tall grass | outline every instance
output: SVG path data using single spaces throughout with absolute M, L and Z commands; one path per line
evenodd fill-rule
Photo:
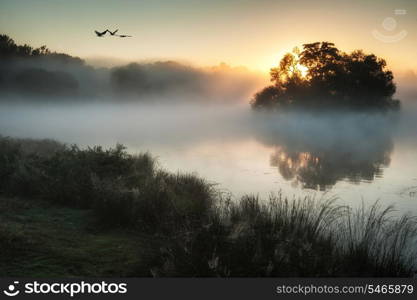
M 269 202 L 263 202 L 254 196 L 246 196 L 236 202 L 226 201 L 213 215 L 211 221 L 197 230 L 181 232 L 170 239 L 166 247 L 162 249 L 158 268 L 153 269 L 154 276 L 320 276 L 411 276 L 416 269 L 417 247 L 417 226 L 415 218 L 407 215 L 397 218 L 393 216 L 392 207 L 382 210 L 377 202 L 367 208 L 364 203 L 357 211 L 344 206 L 337 205 L 336 199 L 315 199 L 307 197 L 302 199 L 288 199 L 280 195 L 271 195 Z
M 378 202 L 377 202 L 367 208 L 363 203 L 358 209 L 354 210 L 347 208 L 346 211 L 338 225 L 338 230 L 336 235 L 339 249 L 341 253 L 346 261 L 345 263 L 350 265 L 350 273 L 354 268 L 354 272 L 359 276 L 378 274 L 382 276 L 400 276 L 406 274 L 411 274 L 416 265 L 417 253 L 417 218 L 408 214 L 398 217 L 393 216 L 395 212 L 393 206 L 382 208 Z
M 411 276 L 415 269 L 417 225 L 415 217 L 407 215 L 395 218 L 392 206 L 384 209 L 377 203 L 369 207 L 364 204 L 356 210 L 338 204 L 336 199 L 316 199 L 309 197 L 298 199 L 289 199 L 281 194 L 275 194 L 265 201 L 251 194 L 233 202 L 229 196 L 220 193 L 203 179 L 191 174 L 173 174 L 157 168 L 154 159 L 148 154 L 129 155 L 121 145 L 108 149 L 97 147 L 81 149 L 76 146 L 67 146 L 51 141 L 31 141 L 0 138 L 0 193 L 29 198 L 40 198 L 56 204 L 92 210 L 102 227 L 125 227 L 139 235 L 144 232 L 150 233 L 160 240 L 155 258 L 148 262 L 152 276 L 376 276 Z M 15 234 L 3 228 L 0 233 L 7 242 L 7 249 L 13 249 L 13 241 L 19 240 Z

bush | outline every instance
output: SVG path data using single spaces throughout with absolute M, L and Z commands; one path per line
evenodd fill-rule
M 50 145 L 39 151 L 40 147 L 29 140 L 15 140 L 4 138 L 0 142 L 5 145 L 0 149 L 3 168 L 0 173 L 3 179 L 3 193 L 10 195 L 41 198 L 51 202 L 75 207 L 93 209 L 103 224 L 110 225 L 136 226 L 148 230 L 172 231 L 176 228 L 199 226 L 207 217 L 215 198 L 213 188 L 202 179 L 190 174 L 171 174 L 161 170 L 156 170 L 154 159 L 147 153 L 136 155 L 129 155 L 121 145 L 105 150 L 98 146 L 82 150 L 75 146 L 68 147 L 60 144 L 54 144 L 50 141 L 44 142 Z
M 10 180 L 12 175 L 16 169 L 18 161 L 21 156 L 20 149 L 19 145 L 14 141 L 10 139 L 6 138 L 2 138 L 0 137 L 0 192 L 5 192 L 9 188 L 10 184 Z

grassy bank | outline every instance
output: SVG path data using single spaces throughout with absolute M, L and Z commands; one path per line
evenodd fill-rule
M 280 194 L 261 200 L 254 196 L 246 196 L 237 201 L 232 201 L 201 178 L 187 174 L 173 174 L 157 168 L 154 160 L 149 154 L 129 155 L 120 144 L 113 149 L 97 147 L 81 149 L 75 146 L 66 146 L 50 140 L 24 140 L 0 138 L 0 276 L 411 276 L 414 270 L 416 226 L 415 217 L 392 218 L 392 208 L 380 208 L 378 204 L 357 210 L 338 205 L 335 200 L 289 199 Z

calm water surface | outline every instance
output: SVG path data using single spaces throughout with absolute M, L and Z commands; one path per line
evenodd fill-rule
M 196 173 L 236 197 L 246 194 L 256 194 L 265 199 L 272 193 L 281 192 L 289 197 L 311 195 L 323 197 L 337 196 L 343 202 L 356 206 L 362 202 L 371 203 L 378 199 L 384 204 L 393 204 L 401 212 L 417 213 L 417 110 L 414 105 L 405 106 L 399 116 L 363 115 L 332 113 L 318 115 L 296 114 L 268 117 L 254 116 L 246 105 L 220 107 L 220 106 L 103 104 L 75 105 L 70 106 L 46 104 L 26 105 L 8 105 L 2 104 L 0 108 L 0 134 L 18 137 L 53 138 L 66 143 L 76 143 L 83 146 L 94 145 L 114 146 L 116 142 L 123 143 L 133 153 L 148 151 L 158 158 L 159 165 L 167 170 Z

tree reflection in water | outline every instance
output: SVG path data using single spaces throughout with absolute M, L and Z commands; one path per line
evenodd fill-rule
M 326 191 L 340 181 L 346 181 L 357 184 L 372 181 L 377 177 L 382 177 L 384 168 L 389 167 L 391 154 L 393 150 L 393 144 L 390 133 L 391 125 L 385 122 L 390 120 L 382 118 L 371 119 L 367 118 L 365 122 L 356 118 L 349 117 L 345 118 L 328 120 L 320 118 L 318 122 L 309 120 L 301 122 L 295 117 L 288 122 L 280 120 L 273 129 L 264 127 L 263 133 L 257 137 L 265 144 L 273 146 L 274 150 L 270 158 L 270 165 L 277 168 L 282 177 L 296 185 L 305 188 Z
M 319 153 L 301 152 L 291 152 L 280 146 L 276 147 L 275 151 L 271 156 L 270 162 L 271 166 L 277 167 L 283 178 L 287 180 L 292 180 L 295 184 L 300 183 L 304 188 L 325 190 L 331 187 L 339 181 L 344 180 L 354 183 L 359 183 L 363 181 L 371 181 L 376 177 L 381 177 L 383 172 L 383 168 L 389 166 L 392 147 L 388 146 L 386 149 L 380 149 L 367 157 L 357 157 L 355 152 L 335 151 L 323 152 Z

